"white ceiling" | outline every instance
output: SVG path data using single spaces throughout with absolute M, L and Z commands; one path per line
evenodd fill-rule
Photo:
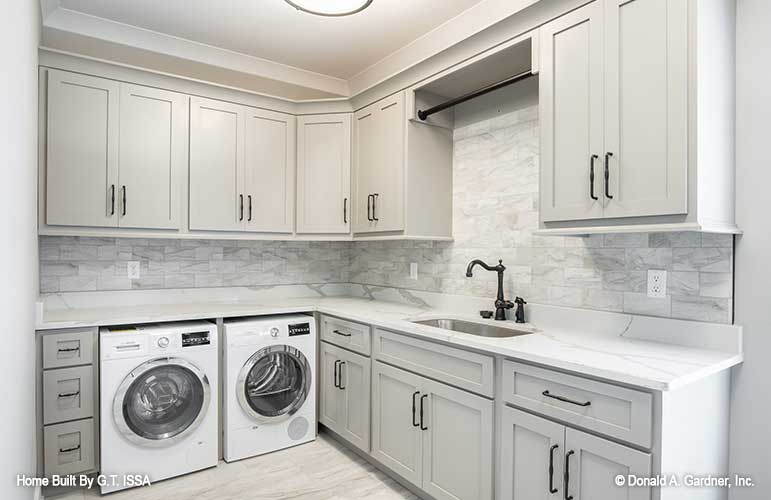
M 375 0 L 368 9 L 355 15 L 341 18 L 324 18 L 297 11 L 281 0 L 60 0 L 60 8 L 191 41 L 341 79 L 347 80 L 483 0 Z

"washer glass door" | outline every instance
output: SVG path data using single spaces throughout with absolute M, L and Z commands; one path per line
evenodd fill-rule
M 125 438 L 143 446 L 166 446 L 178 441 L 191 432 L 199 425 L 208 408 L 210 396 L 210 389 L 208 379 L 195 364 L 177 358 L 159 358 L 144 363 L 132 371 L 123 381 L 116 394 L 113 407 L 116 424 Z
M 236 387 L 239 403 L 246 413 L 259 422 L 275 422 L 288 418 L 298 411 L 307 398 L 311 383 L 311 371 L 307 360 L 303 354 L 295 348 L 284 345 L 266 347 L 252 355 L 242 368 L 237 381 Z

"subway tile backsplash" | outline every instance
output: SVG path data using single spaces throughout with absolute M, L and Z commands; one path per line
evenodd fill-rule
M 725 323 L 732 322 L 733 268 L 733 236 L 692 233 L 611 234 L 582 237 L 543 237 L 532 234 L 538 227 L 538 134 L 537 107 L 531 107 L 455 130 L 454 141 L 454 241 L 305 242 L 97 238 L 75 237 L 40 237 L 40 285 L 42 293 L 94 290 L 113 290 L 335 283 L 352 283 L 495 298 L 496 274 L 477 269 L 473 278 L 465 278 L 466 264 L 475 257 L 491 262 L 501 258 L 506 266 L 506 297 L 521 296 L 531 302 Z M 668 270 L 667 298 L 657 299 L 646 297 L 648 269 Z M 141 279 L 127 279 L 126 262 L 141 261 Z M 409 279 L 409 263 L 418 262 L 418 280 Z

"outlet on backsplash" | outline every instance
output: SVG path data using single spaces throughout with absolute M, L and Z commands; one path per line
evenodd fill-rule
M 127 275 L 128 279 L 140 279 L 140 261 L 128 261 L 127 264 Z
M 411 264 L 410 262 L 410 277 L 413 281 L 418 279 L 418 265 L 416 262 L 412 262 Z
M 667 290 L 667 272 L 664 270 L 648 270 L 647 296 L 653 298 L 665 298 Z

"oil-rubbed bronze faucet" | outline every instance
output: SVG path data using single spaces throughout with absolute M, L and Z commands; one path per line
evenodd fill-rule
M 502 265 L 502 260 L 499 260 L 499 264 L 495 266 L 490 266 L 478 259 L 474 259 L 469 264 L 467 268 L 466 275 L 468 277 L 473 277 L 473 268 L 478 265 L 489 271 L 497 272 L 498 282 L 497 296 L 495 302 L 495 307 L 496 309 L 494 319 L 497 320 L 506 320 L 506 309 L 510 309 L 514 307 L 514 303 L 504 299 L 503 286 L 503 277 L 506 267 Z

